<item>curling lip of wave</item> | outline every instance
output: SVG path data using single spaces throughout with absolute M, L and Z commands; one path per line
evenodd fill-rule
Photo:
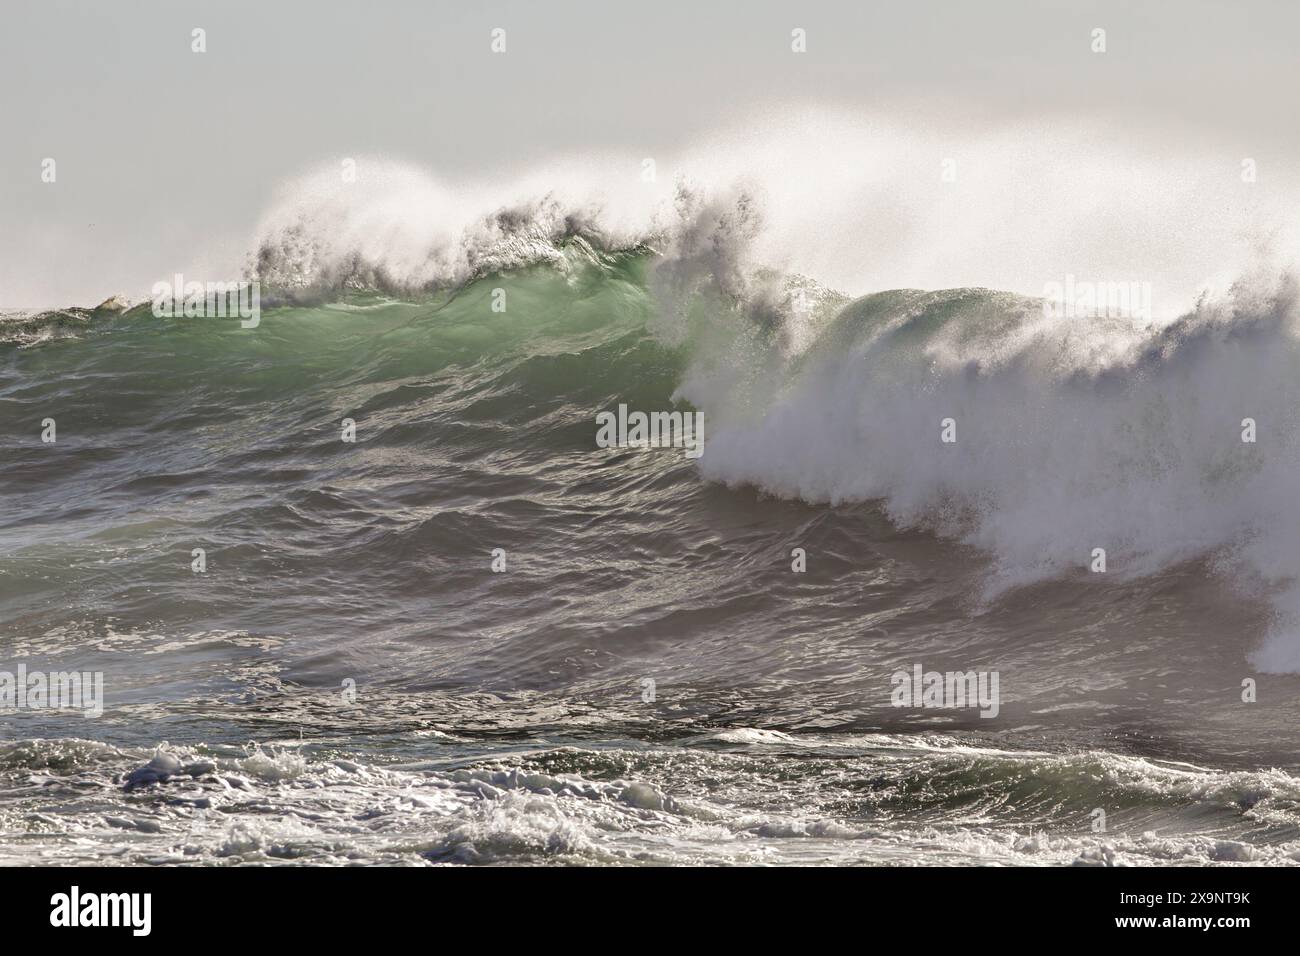
M 700 466 L 706 478 L 812 502 L 879 500 L 896 524 L 961 539 L 993 555 L 996 568 L 986 596 L 1046 578 L 1085 574 L 1097 547 L 1106 550 L 1108 572 L 1123 577 L 1149 574 L 1207 554 L 1234 584 L 1271 597 L 1275 627 L 1253 662 L 1266 671 L 1300 670 L 1300 590 L 1300 509 L 1294 501 L 1295 465 L 1300 443 L 1287 384 L 1300 378 L 1297 282 L 1285 273 L 1253 275 L 1169 326 L 1139 326 L 1119 320 L 1047 320 L 1036 300 L 981 290 L 883 293 L 854 301 L 825 323 L 810 349 L 790 361 L 741 374 L 714 356 L 692 363 L 678 393 L 706 411 L 712 434 Z M 956 442 L 942 442 L 940 429 L 948 419 L 955 423 Z M 1242 441 L 1247 418 L 1261 429 L 1255 441 Z

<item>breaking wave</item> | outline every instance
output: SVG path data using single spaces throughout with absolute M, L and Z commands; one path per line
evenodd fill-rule
M 753 178 L 707 188 L 684 180 L 614 204 L 555 191 L 474 217 L 464 210 L 485 207 L 485 198 L 445 190 L 411 168 L 385 168 L 361 199 L 341 188 L 298 191 L 267 218 L 251 271 L 272 286 L 328 297 L 354 288 L 402 295 L 462 290 L 479 278 L 543 264 L 569 274 L 627 254 L 649 260 L 643 283 L 652 303 L 645 325 L 659 342 L 685 350 L 685 367 L 673 396 L 704 410 L 711 431 L 700 471 L 708 479 L 812 502 L 880 501 L 898 526 L 935 532 L 980 548 L 996 562 L 985 596 L 1039 580 L 1077 575 L 1081 584 L 1103 548 L 1107 574 L 1145 576 L 1193 559 L 1208 559 L 1243 593 L 1267 599 L 1276 613 L 1270 636 L 1253 660 L 1264 671 L 1300 671 L 1300 508 L 1292 491 L 1300 438 L 1292 389 L 1300 371 L 1297 283 L 1289 269 L 1257 263 L 1220 292 L 1203 291 L 1189 310 L 1166 318 L 1108 315 L 1054 318 L 1038 297 L 986 289 L 896 290 L 852 298 L 801 274 L 766 267 L 762 260 L 771 190 Z M 947 420 L 956 441 L 939 440 Z

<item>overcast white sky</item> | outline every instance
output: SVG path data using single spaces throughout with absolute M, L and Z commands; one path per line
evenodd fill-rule
M 241 255 L 277 184 L 318 162 L 341 156 L 381 155 L 420 165 L 450 179 L 592 149 L 614 148 L 645 156 L 681 148 L 705 134 L 773 106 L 774 123 L 803 104 L 883 115 L 927 135 L 959 138 L 1009 123 L 1033 130 L 1093 119 L 1150 150 L 1217 150 L 1232 167 L 1244 156 L 1259 157 L 1262 168 L 1297 176 L 1300 2 L 1099 1 L 869 2 L 520 2 L 152 0 L 4 0 L 0 52 L 0 308 L 93 303 L 117 291 L 138 295 L 159 278 L 211 256 Z M 492 27 L 507 29 L 508 55 L 488 51 Z M 791 28 L 807 29 L 808 54 L 790 55 Z M 1092 27 L 1107 29 L 1107 54 L 1096 57 L 1089 46 Z M 192 28 L 207 30 L 207 53 L 190 52 Z M 57 159 L 57 183 L 41 183 L 41 160 Z

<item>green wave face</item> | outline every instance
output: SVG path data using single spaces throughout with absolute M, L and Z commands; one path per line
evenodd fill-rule
M 621 401 L 645 408 L 668 408 L 683 367 L 682 352 L 660 345 L 646 328 L 651 310 L 643 260 L 632 255 L 489 276 L 453 293 L 404 302 L 360 292 L 334 304 L 264 309 L 258 328 L 242 329 L 237 319 L 155 317 L 147 305 L 113 317 L 76 311 L 24 321 L 25 332 L 53 325 L 59 333 L 38 342 L 1 345 L 0 432 L 13 452 L 0 465 L 0 478 L 12 506 L 0 526 L 0 598 L 17 625 L 14 639 L 58 659 L 96 641 L 142 683 L 131 695 L 163 680 L 142 659 L 116 651 L 120 633 L 160 640 L 177 633 L 241 633 L 291 645 L 301 667 L 317 652 L 346 654 L 362 634 L 390 634 L 411 645 L 395 666 L 409 678 L 545 683 L 550 664 L 525 654 L 503 673 L 471 643 L 444 646 L 434 634 L 479 632 L 503 579 L 484 572 L 496 547 L 533 569 L 499 613 L 569 631 L 574 623 L 546 616 L 558 593 L 586 605 L 581 579 L 555 584 L 584 561 L 582 548 L 635 548 L 611 526 L 608 543 L 591 543 L 593 515 L 618 499 L 620 487 L 661 471 L 674 486 L 692 479 L 693 467 L 680 456 L 638 458 L 630 470 L 608 471 L 621 451 L 596 449 L 594 414 Z M 635 499 L 627 496 L 613 518 L 636 526 Z M 208 571 L 197 577 L 189 566 L 194 548 L 206 551 Z M 40 438 L 47 417 L 58 425 L 53 445 Z
M 643 329 L 650 307 L 644 284 L 644 263 L 637 257 L 575 263 L 562 270 L 540 266 L 508 276 L 485 277 L 455 292 L 403 301 L 359 291 L 327 305 L 264 307 L 259 327 L 244 330 L 236 318 L 158 318 L 145 303 L 117 317 L 70 309 L 4 324 L 13 375 L 26 373 L 39 388 L 40 380 L 78 370 L 135 380 L 120 392 L 124 399 L 150 393 L 165 394 L 185 379 L 201 389 L 216 383 L 252 400 L 276 398 L 276 389 L 258 390 L 277 381 L 292 387 L 396 380 L 409 375 L 435 375 L 453 367 L 501 370 L 533 357 L 583 351 L 608 340 Z M 32 348 L 42 330 L 53 348 Z

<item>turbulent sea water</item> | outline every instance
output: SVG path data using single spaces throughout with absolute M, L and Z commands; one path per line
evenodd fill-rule
M 148 308 L 7 315 L 0 324 L 0 669 L 103 671 L 104 716 L 29 710 L 0 714 L 0 861 L 7 863 L 778 864 L 1293 864 L 1300 861 L 1300 681 L 1291 615 L 1297 571 L 1296 299 L 1290 281 L 1254 282 L 1168 326 L 1044 323 L 1039 303 L 991 290 L 895 291 L 851 301 L 804 279 L 733 271 L 718 237 L 737 223 L 723 215 L 714 231 L 668 249 L 600 249 L 575 231 L 501 270 L 490 256 L 440 291 L 403 292 L 389 276 L 267 298 L 256 331 L 224 319 L 157 319 Z M 701 409 L 706 453 L 696 462 L 677 449 L 596 448 L 594 414 L 622 403 L 639 410 Z M 998 671 L 1000 712 L 892 707 L 890 674 L 925 669 Z M 279 252 L 263 249 L 260 274 L 285 279 Z M 1266 438 L 1242 444 L 1240 419 L 1250 416 Z M 1107 574 L 1088 571 L 1093 548 L 1107 548 Z M 958 442 L 938 441 L 943 418 L 957 420 Z M 57 420 L 57 442 L 40 441 L 44 418 Z M 206 573 L 191 571 L 192 549 L 206 549 Z M 806 550 L 807 571 L 792 572 L 792 549 Z M 1258 701 L 1242 703 L 1243 679 L 1256 681 Z M 356 443 L 341 441 L 344 418 L 356 421 Z

